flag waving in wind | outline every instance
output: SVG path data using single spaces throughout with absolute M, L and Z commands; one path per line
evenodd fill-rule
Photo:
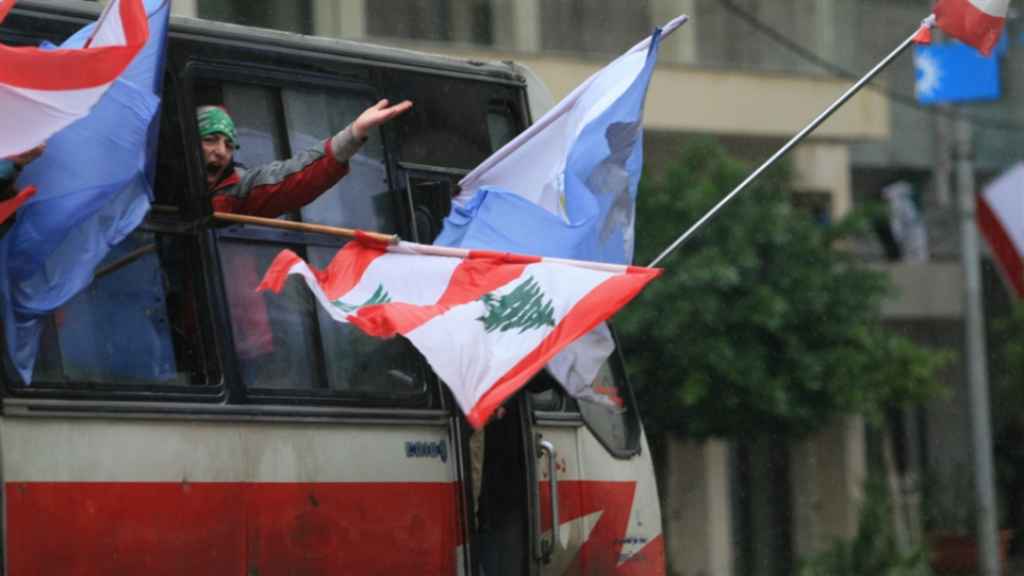
M 27 151 L 44 142 L 53 134 L 87 114 L 113 82 L 126 68 L 148 39 L 147 21 L 141 0 L 112 0 L 102 15 L 89 42 L 80 47 L 52 50 L 30 47 L 12 47 L 0 44 L 0 158 Z M 4 0 L 0 7 L 0 22 L 13 5 L 15 0 Z
M 957 39 L 976 48 L 987 56 L 997 44 L 1003 29 L 1009 6 L 1009 0 L 939 0 L 933 11 L 936 18 L 936 23 L 943 31 Z
M 486 160 L 459 182 L 462 191 L 434 244 L 625 264 L 632 262 L 634 206 L 642 164 L 642 114 L 648 86 L 656 60 L 659 41 L 686 21 L 683 15 L 658 30 L 584 82 L 533 125 Z
M 141 222 L 149 208 L 152 189 L 166 33 L 170 9 L 168 0 L 147 0 L 142 15 L 142 30 L 153 30 L 144 46 L 86 116 L 49 138 L 45 154 L 24 169 L 17 183 L 22 186 L 34 186 L 39 192 L 20 209 L 13 228 L 0 239 L 0 293 L 6 338 L 11 358 L 25 382 L 31 382 L 43 316 L 58 308 L 90 284 L 95 267 Z M 66 39 L 59 48 L 40 48 L 40 54 L 73 53 L 109 40 L 112 31 L 108 21 L 103 18 Z M 137 4 L 137 0 L 113 0 L 108 7 L 108 14 L 118 9 L 124 14 L 127 4 Z
M 1016 165 L 987 186 L 977 199 L 977 219 L 980 232 L 986 239 L 998 268 L 1012 290 L 1018 298 L 1024 299 L 1024 162 Z
M 565 346 L 614 314 L 659 274 L 661 270 L 496 253 L 441 248 L 403 242 L 393 247 L 367 240 L 356 240 L 347 244 L 324 270 L 315 270 L 291 251 L 282 251 L 269 268 L 259 288 L 279 292 L 290 274 L 300 275 L 329 314 L 337 321 L 351 323 L 370 335 L 386 339 L 401 334 L 415 346 L 450 389 L 473 427 L 480 428 L 503 402 L 520 388 Z

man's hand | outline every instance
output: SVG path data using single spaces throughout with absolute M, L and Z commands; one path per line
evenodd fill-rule
M 16 155 L 10 156 L 6 159 L 11 161 L 20 169 L 22 168 L 40 156 L 45 151 L 45 142 L 28 151 Z
M 360 140 L 365 140 L 368 136 L 371 129 L 380 125 L 403 113 L 412 107 L 412 102 L 407 100 L 390 107 L 387 99 L 382 99 L 374 105 L 362 112 L 352 124 L 352 132 L 353 136 Z

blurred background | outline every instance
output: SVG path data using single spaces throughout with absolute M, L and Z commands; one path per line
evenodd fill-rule
M 840 250 L 885 277 L 887 287 L 876 308 L 885 329 L 941 356 L 924 375 L 930 393 L 905 395 L 901 401 L 843 405 L 812 426 L 790 428 L 755 422 L 697 428 L 645 413 L 648 433 L 656 449 L 670 573 L 721 576 L 833 573 L 924 573 L 943 532 L 974 533 L 974 493 L 964 327 L 964 273 L 961 262 L 955 162 L 956 118 L 970 129 L 969 157 L 977 192 L 1022 158 L 1024 133 L 1024 28 L 1012 12 L 994 64 L 996 88 L 982 99 L 956 105 L 919 103 L 929 70 L 915 70 L 915 59 L 909 51 L 790 154 L 786 188 L 789 204 L 826 229 L 859 214 L 868 222 L 843 241 Z M 207 0 L 173 0 L 175 14 L 409 48 L 479 60 L 515 60 L 544 82 L 552 104 L 607 62 L 677 14 L 690 14 L 692 21 L 663 42 L 645 113 L 646 182 L 659 182 L 677 168 L 692 141 L 714 139 L 722 154 L 756 166 L 796 133 L 859 77 L 912 33 L 929 11 L 929 0 Z M 1021 531 L 1024 500 L 1024 393 L 1024 373 L 1020 372 L 1021 313 L 1014 314 L 1014 299 L 981 241 L 982 291 L 1000 529 Z M 671 269 L 687 266 L 686 246 L 666 266 Z M 1024 553 L 1010 538 L 1005 550 L 1009 562 Z M 644 243 L 644 211 L 641 206 L 636 238 Z M 675 353 L 670 342 L 652 343 L 667 357 Z M 678 373 L 648 376 L 671 383 Z M 678 221 L 672 226 L 681 233 L 692 221 Z M 728 209 L 710 227 L 730 221 Z M 642 402 L 648 397 L 633 375 Z

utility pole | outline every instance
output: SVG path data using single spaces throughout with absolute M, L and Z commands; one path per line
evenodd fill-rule
M 998 552 L 996 508 L 994 495 L 993 464 L 985 335 L 981 289 L 981 280 L 975 210 L 976 203 L 971 144 L 971 124 L 958 110 L 955 122 L 956 156 L 962 261 L 965 294 L 964 309 L 967 378 L 973 454 L 974 459 L 979 567 L 981 576 L 999 576 L 1000 572 Z

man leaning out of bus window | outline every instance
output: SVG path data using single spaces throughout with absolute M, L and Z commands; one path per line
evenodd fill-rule
M 300 152 L 292 158 L 249 168 L 235 164 L 234 153 L 238 145 L 237 131 L 233 120 L 224 108 L 204 105 L 196 111 L 208 189 L 212 196 L 211 203 L 214 210 L 272 218 L 296 210 L 313 201 L 336 184 L 349 170 L 349 161 L 366 141 L 371 130 L 408 110 L 413 105 L 409 100 L 390 107 L 388 100 L 381 100 L 361 113 L 349 126 L 323 142 L 322 146 Z M 234 253 L 225 263 L 231 322 L 243 383 L 252 386 L 277 386 L 295 378 L 290 369 L 292 360 L 286 350 L 276 349 L 267 303 L 256 290 L 265 267 L 254 253 Z M 301 325 L 301 319 L 287 312 L 279 321 Z M 285 310 L 290 307 L 278 300 Z
M 214 211 L 238 213 L 273 218 L 298 209 L 314 200 L 337 183 L 349 170 L 348 162 L 365 142 L 371 130 L 411 108 L 412 104 L 409 100 L 390 107 L 387 100 L 381 100 L 360 114 L 350 125 L 324 142 L 322 147 L 303 151 L 290 159 L 273 162 L 252 168 L 244 168 L 234 163 L 234 152 L 238 144 L 235 124 L 226 110 L 216 106 L 202 106 L 197 112 L 208 189 L 213 194 L 212 203 Z

